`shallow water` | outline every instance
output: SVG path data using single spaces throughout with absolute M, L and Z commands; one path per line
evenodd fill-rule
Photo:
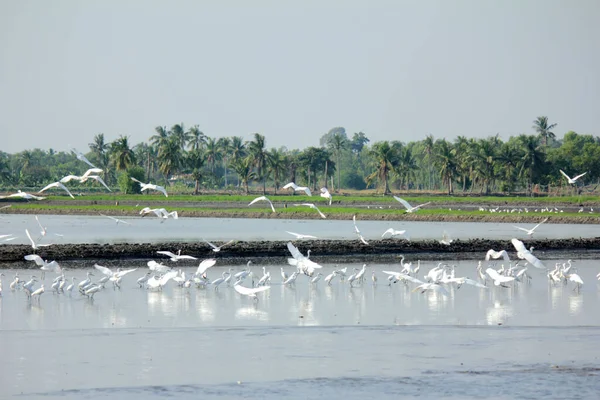
M 356 239 L 352 220 L 345 221 L 335 220 L 234 219 L 230 218 L 181 218 L 177 220 L 170 219 L 163 222 L 156 218 L 123 217 L 130 225 L 118 224 L 103 216 L 67 216 L 43 215 L 38 217 L 49 232 L 41 243 L 129 243 L 133 241 L 140 243 L 212 240 L 286 240 L 295 238 L 286 231 L 316 236 L 321 239 Z M 406 231 L 411 240 L 441 239 L 444 230 L 454 239 L 470 239 L 477 238 L 496 239 L 527 238 L 526 234 L 514 228 L 514 224 L 531 230 L 535 224 L 527 224 L 443 222 L 379 221 L 361 221 L 359 216 L 357 223 L 365 239 L 380 239 L 382 234 L 389 228 Z M 600 225 L 572 224 L 555 224 L 545 223 L 535 230 L 534 239 L 587 238 L 600 236 Z M 40 237 L 40 229 L 33 215 L 11 215 L 4 215 L 0 221 L 0 235 L 12 234 L 18 237 L 16 240 L 0 243 L 29 244 L 24 229 L 28 229 L 34 238 Z
M 387 285 L 381 269 L 398 269 L 392 265 L 369 265 L 367 278 L 374 269 L 379 279 L 377 287 L 368 282 L 355 288 L 335 280 L 330 288 L 322 282 L 311 286 L 303 275 L 299 277 L 295 287 L 282 287 L 279 267 L 266 267 L 272 276 L 271 290 L 260 294 L 257 304 L 224 285 L 218 290 L 180 289 L 171 283 L 161 292 L 148 292 L 136 287 L 137 271 L 125 277 L 121 291 L 108 287 L 92 301 L 75 293 L 71 296 L 50 293 L 51 275 L 46 276 L 47 291 L 38 302 L 29 302 L 23 292 L 8 289 L 15 271 L 5 271 L 3 296 L 0 301 L 0 397 L 49 398 L 114 398 L 137 399 L 172 397 L 183 398 L 363 398 L 368 395 L 377 398 L 418 397 L 433 398 L 595 398 L 600 388 L 600 375 L 597 346 L 600 336 L 600 294 L 594 277 L 600 270 L 597 260 L 578 260 L 575 264 L 585 284 L 579 293 L 570 286 L 549 286 L 544 272 L 531 271 L 533 282 L 508 289 L 495 287 L 483 289 L 467 286 L 451 290 L 448 297 L 433 293 L 417 294 L 403 284 Z M 457 262 L 456 276 L 475 276 L 475 262 Z M 66 274 L 83 280 L 86 271 L 71 270 Z M 225 268 L 209 269 L 209 278 L 216 279 Z M 422 263 L 420 276 L 435 264 Z M 254 266 L 254 274 L 262 276 L 261 266 Z M 27 278 L 31 272 L 22 270 L 19 275 Z M 333 266 L 324 266 L 323 273 L 328 274 Z M 187 274 L 196 269 L 185 268 Z

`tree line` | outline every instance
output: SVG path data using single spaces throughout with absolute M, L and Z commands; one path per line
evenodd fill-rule
M 557 125 L 550 124 L 546 116 L 534 120 L 531 133 L 511 137 L 505 142 L 497 136 L 478 139 L 459 136 L 453 141 L 429 135 L 421 140 L 404 143 L 399 141 L 381 141 L 372 143 L 365 133 L 359 132 L 349 136 L 343 127 L 332 128 L 320 138 L 319 146 L 302 149 L 268 148 L 265 136 L 255 132 L 249 142 L 238 136 L 216 138 L 206 135 L 197 125 L 187 128 L 181 123 L 171 127 L 157 126 L 147 142 L 131 145 L 128 136 L 123 135 L 108 143 L 103 132 L 94 136 L 86 155 L 89 160 L 104 171 L 105 182 L 113 186 L 118 185 L 123 192 L 136 192 L 129 176 L 140 180 L 190 186 L 196 195 L 202 189 L 238 189 L 248 193 L 251 186 L 265 193 L 269 187 L 276 193 L 289 180 L 316 190 L 323 185 L 333 191 L 344 189 L 377 189 L 386 195 L 392 190 L 445 191 L 449 193 L 504 193 L 525 192 L 529 194 L 550 186 L 567 186 L 560 169 L 571 175 L 586 172 L 585 182 L 597 182 L 600 174 L 600 138 L 568 131 L 561 140 L 553 132 Z M 33 149 L 14 154 L 0 152 L 0 183 L 4 188 L 37 187 L 58 180 L 67 174 L 81 174 L 87 167 L 68 151 Z

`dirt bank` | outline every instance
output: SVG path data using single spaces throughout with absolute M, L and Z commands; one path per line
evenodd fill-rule
M 38 254 L 45 259 L 61 261 L 82 261 L 92 263 L 96 261 L 113 260 L 113 264 L 127 264 L 134 262 L 164 259 L 167 264 L 169 259 L 155 253 L 159 250 L 168 250 L 181 249 L 182 253 L 202 258 L 214 257 L 227 264 L 239 264 L 252 260 L 258 263 L 285 263 L 290 254 L 286 245 L 288 241 L 255 241 L 251 242 L 239 241 L 228 246 L 218 253 L 212 252 L 207 245 L 199 243 L 107 244 L 73 244 L 55 245 L 39 250 Z M 510 241 L 477 239 L 462 241 L 458 240 L 447 246 L 434 241 L 407 241 L 388 239 L 370 241 L 370 245 L 365 245 L 355 240 L 330 240 L 296 241 L 295 245 L 304 253 L 310 248 L 311 258 L 318 262 L 331 263 L 356 262 L 397 262 L 400 254 L 424 260 L 459 259 L 482 260 L 488 249 L 507 249 L 512 259 L 517 257 Z M 526 247 L 535 247 L 535 254 L 541 258 L 600 258 L 600 238 L 584 239 L 532 240 L 525 241 Z M 36 267 L 33 263 L 25 264 L 22 258 L 33 251 L 28 245 L 1 245 L 0 250 L 0 263 L 16 263 L 20 266 Z M 195 261 L 191 263 L 179 263 L 183 266 L 198 265 Z

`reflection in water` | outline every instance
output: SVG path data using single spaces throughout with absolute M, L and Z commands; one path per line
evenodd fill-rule
M 241 320 L 245 320 L 249 319 L 262 321 L 265 322 L 269 321 L 269 313 L 259 309 L 258 305 L 256 304 L 250 306 L 242 307 L 238 308 L 235 313 L 235 318 Z
M 509 305 L 496 301 L 492 306 L 487 308 L 486 315 L 486 320 L 488 325 L 506 324 L 508 318 L 512 317 L 513 313 L 513 307 Z
M 583 296 L 579 293 L 574 293 L 569 296 L 569 313 L 573 316 L 578 315 L 581 313 L 583 304 Z

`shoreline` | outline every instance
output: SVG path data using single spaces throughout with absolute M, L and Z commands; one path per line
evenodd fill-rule
M 213 252 L 205 243 L 189 243 L 183 242 L 127 244 L 59 244 L 39 249 L 36 253 L 44 259 L 72 263 L 71 268 L 88 268 L 95 261 L 110 262 L 106 265 L 137 265 L 141 262 L 145 263 L 150 260 L 155 260 L 173 267 L 189 267 L 198 265 L 198 261 L 172 263 L 167 257 L 156 254 L 157 251 L 167 249 L 181 249 L 182 254 L 192 255 L 200 260 L 207 258 L 217 258 L 220 264 L 237 265 L 245 264 L 249 260 L 256 264 L 287 264 L 287 258 L 291 256 L 287 248 L 288 241 L 239 241 L 229 245 L 218 253 Z M 350 263 L 354 262 L 399 263 L 401 254 L 411 259 L 419 259 L 426 261 L 455 259 L 460 260 L 484 260 L 486 252 L 491 249 L 508 251 L 512 262 L 517 261 L 516 252 L 509 240 L 487 240 L 483 239 L 457 240 L 448 246 L 433 240 L 421 241 L 409 241 L 390 239 L 370 241 L 368 246 L 356 240 L 317 240 L 291 241 L 304 255 L 310 248 L 312 260 L 323 263 Z M 592 259 L 600 258 L 600 237 L 595 238 L 524 240 L 525 246 L 529 248 L 533 246 L 535 253 L 540 259 L 556 258 L 569 258 Z M 39 269 L 33 262 L 24 262 L 24 256 L 32 253 L 31 245 L 0 245 L 0 262 L 6 265 L 2 268 L 18 268 Z M 490 260 L 489 262 L 503 263 L 503 260 Z
M 281 213 L 274 213 L 262 211 L 251 211 L 243 212 L 212 210 L 205 211 L 180 209 L 178 213 L 180 218 L 227 218 L 274 219 L 336 220 L 349 220 L 354 215 L 360 216 L 360 220 L 371 221 L 405 221 L 428 222 L 476 222 L 509 223 L 536 223 L 547 216 L 549 224 L 588 224 L 593 225 L 600 224 L 600 215 L 565 216 L 560 214 L 546 213 L 500 213 L 461 215 L 444 214 L 394 213 L 389 214 L 365 212 L 333 213 L 327 214 L 327 208 L 321 210 L 327 215 L 327 219 L 322 218 L 315 212 L 296 211 Z M 8 215 L 64 215 L 97 216 L 101 214 L 117 217 L 126 217 L 141 218 L 139 214 L 125 211 L 99 209 L 93 212 L 88 209 L 84 210 L 78 209 L 8 208 L 1 214 Z

